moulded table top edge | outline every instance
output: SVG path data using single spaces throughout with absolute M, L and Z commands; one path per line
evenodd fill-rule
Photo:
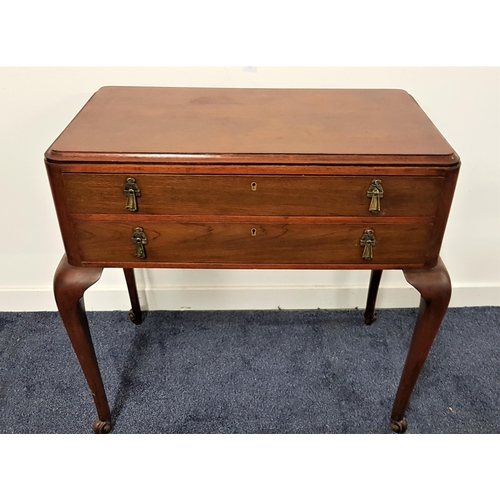
M 193 164 L 201 165 L 205 164 L 220 165 L 235 164 L 258 165 L 266 164 L 299 165 L 349 166 L 358 166 L 375 167 L 380 166 L 395 167 L 402 166 L 454 168 L 460 165 L 460 158 L 456 152 L 445 155 L 406 155 L 402 156 L 380 155 L 315 155 L 297 154 L 293 155 L 285 154 L 183 154 L 171 153 L 167 154 L 151 153 L 128 153 L 110 152 L 106 153 L 71 151 L 60 152 L 49 147 L 44 156 L 47 161 L 53 163 L 75 163 L 112 164 L 128 163 L 141 164 Z
M 46 152 L 46 159 L 52 161 L 170 163 L 262 163 L 307 164 L 316 163 L 338 165 L 353 163 L 358 165 L 389 164 L 455 165 L 459 161 L 458 156 L 413 98 L 404 91 L 377 89 L 242 89 L 131 87 L 105 87 L 97 91 Z

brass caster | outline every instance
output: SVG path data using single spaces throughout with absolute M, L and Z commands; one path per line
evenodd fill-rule
M 129 318 L 134 324 L 139 325 L 142 323 L 143 318 L 141 313 L 139 312 L 138 316 L 137 317 L 133 311 L 134 310 L 130 310 L 128 314 Z
M 112 428 L 111 422 L 107 421 L 102 421 L 98 418 L 94 423 L 93 428 L 93 432 L 96 434 L 107 434 L 111 432 Z
M 398 421 L 394 420 L 391 419 L 390 426 L 391 430 L 395 432 L 395 433 L 402 434 L 406 432 L 408 424 L 406 419 L 404 416 L 402 419 Z

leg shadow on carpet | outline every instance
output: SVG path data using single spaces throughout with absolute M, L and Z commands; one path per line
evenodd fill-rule
M 153 311 L 142 325 L 136 326 L 129 321 L 125 312 L 90 312 L 89 322 L 117 433 L 283 433 L 390 433 L 389 424 L 390 413 L 417 315 L 417 309 L 380 310 L 377 321 L 372 326 L 365 326 L 362 311 L 307 310 L 303 311 Z M 0 433 L 89 433 L 95 418 L 95 408 L 76 358 L 57 312 L 37 313 L 0 313 Z M 495 333 L 500 322 L 500 307 L 450 309 L 421 374 L 407 411 L 408 433 L 498 433 L 500 429 L 498 397 L 500 386 L 500 341 Z

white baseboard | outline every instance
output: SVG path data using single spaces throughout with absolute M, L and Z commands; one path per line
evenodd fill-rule
M 210 310 L 289 309 L 339 309 L 364 308 L 367 291 L 366 287 L 292 286 L 201 287 L 163 287 L 139 288 L 141 304 L 145 310 Z M 0 290 L 0 311 L 20 312 L 25 311 L 57 311 L 52 289 L 46 288 L 10 288 Z M 93 311 L 128 310 L 130 306 L 126 289 L 122 287 L 101 287 L 95 286 L 85 294 L 86 310 Z M 478 286 L 474 287 L 454 287 L 450 307 L 491 306 L 500 306 L 500 286 Z M 415 289 L 408 287 L 380 287 L 377 303 L 378 308 L 398 308 L 417 307 L 419 303 L 419 296 Z

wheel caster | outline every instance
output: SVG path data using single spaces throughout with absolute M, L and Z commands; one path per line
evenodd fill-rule
M 129 318 L 134 324 L 139 325 L 141 324 L 143 319 L 141 311 L 136 317 L 136 314 L 132 311 L 134 310 L 130 310 L 128 314 Z
M 404 416 L 402 419 L 398 421 L 394 420 L 391 419 L 390 426 L 391 430 L 395 432 L 395 433 L 402 434 L 406 432 L 408 424 L 406 419 Z
M 112 428 L 111 422 L 109 421 L 102 421 L 98 418 L 94 423 L 93 428 L 93 432 L 96 434 L 107 434 L 111 432 Z

